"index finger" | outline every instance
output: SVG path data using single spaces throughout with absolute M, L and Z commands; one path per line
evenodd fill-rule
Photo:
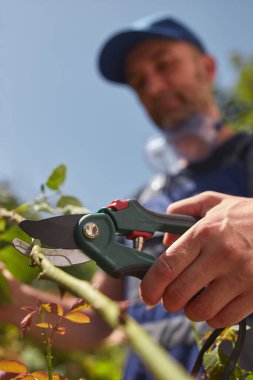
M 226 198 L 230 197 L 229 195 L 212 191 L 207 191 L 197 195 L 175 202 L 170 205 L 167 210 L 167 213 L 172 214 L 185 214 L 200 218 L 204 217 L 208 211 L 217 205 L 221 202 Z M 164 237 L 163 243 L 168 246 L 172 244 L 179 236 L 174 234 L 166 233 Z
M 231 197 L 229 195 L 212 191 L 207 191 L 197 195 L 178 201 L 173 203 L 168 207 L 167 212 L 173 214 L 177 213 L 182 214 L 186 214 L 194 216 L 199 218 L 205 216 L 208 211 L 215 206 L 221 202 L 225 199 Z

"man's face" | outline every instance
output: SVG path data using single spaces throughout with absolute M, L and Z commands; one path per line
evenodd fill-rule
M 127 82 L 136 92 L 153 121 L 162 129 L 167 130 L 171 130 L 179 123 L 183 122 L 196 113 L 209 113 L 213 100 L 211 93 L 211 86 L 213 78 L 208 69 L 207 56 L 199 52 L 195 47 L 188 43 L 180 41 L 173 41 L 160 38 L 155 39 L 150 39 L 140 43 L 128 54 L 125 64 L 125 70 Z

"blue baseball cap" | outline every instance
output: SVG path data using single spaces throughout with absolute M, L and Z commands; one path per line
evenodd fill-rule
M 206 49 L 201 40 L 187 27 L 174 19 L 169 17 L 165 17 L 157 20 L 144 19 L 137 22 L 128 29 L 122 31 L 112 36 L 104 45 L 99 53 L 98 64 L 101 74 L 107 79 L 111 81 L 126 84 L 124 69 L 124 64 L 126 56 L 133 48 L 138 43 L 151 38 L 165 38 L 184 41 L 191 43 L 204 53 Z

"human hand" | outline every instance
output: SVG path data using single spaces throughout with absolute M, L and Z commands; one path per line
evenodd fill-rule
M 170 312 L 177 312 L 183 308 L 187 316 L 194 321 L 205 321 L 214 328 L 233 325 L 253 312 L 253 199 L 238 197 L 212 192 L 206 192 L 201 194 L 172 204 L 168 209 L 168 213 L 178 213 L 189 214 L 196 217 L 201 218 L 192 228 L 176 240 L 175 235 L 166 235 L 164 241 L 166 245 L 171 244 L 164 254 L 159 257 L 147 273 L 142 281 L 140 290 L 143 301 L 152 306 L 161 300 L 165 308 Z

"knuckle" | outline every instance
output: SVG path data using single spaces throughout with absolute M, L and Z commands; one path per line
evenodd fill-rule
M 156 268 L 157 274 L 167 278 L 170 278 L 175 273 L 175 269 L 172 263 L 172 260 L 170 260 L 170 257 L 165 255 L 163 255 L 159 257 L 159 258 L 156 262 Z
M 214 317 L 208 320 L 207 321 L 207 322 L 211 327 L 216 328 L 228 327 L 233 325 L 237 323 L 238 321 L 233 319 L 229 314 L 222 312 L 221 312 Z
M 205 321 L 212 318 L 213 314 L 212 313 L 212 309 L 209 305 L 202 301 L 196 299 L 193 301 L 188 303 L 185 308 L 185 313 L 188 318 L 194 321 L 198 322 Z
M 162 301 L 164 307 L 169 311 L 174 313 L 180 311 L 184 306 L 186 302 L 187 301 L 183 292 L 177 287 L 172 284 L 166 290 L 164 293 Z
M 202 196 L 204 199 L 208 199 L 212 198 L 216 199 L 217 195 L 217 192 L 209 190 L 202 192 Z
M 193 231 L 194 234 L 193 239 L 196 237 L 197 238 L 202 240 L 200 241 L 204 241 L 209 240 L 210 236 L 212 236 L 214 233 L 214 229 L 210 222 L 205 222 L 207 221 L 203 218 L 195 225 L 195 229 Z
M 221 248 L 220 252 L 221 252 L 223 259 L 225 262 L 229 263 L 230 267 L 235 264 L 240 263 L 242 259 L 242 254 L 241 250 L 237 248 L 234 239 L 233 240 L 231 236 L 224 236 L 223 234 L 224 237 Z

